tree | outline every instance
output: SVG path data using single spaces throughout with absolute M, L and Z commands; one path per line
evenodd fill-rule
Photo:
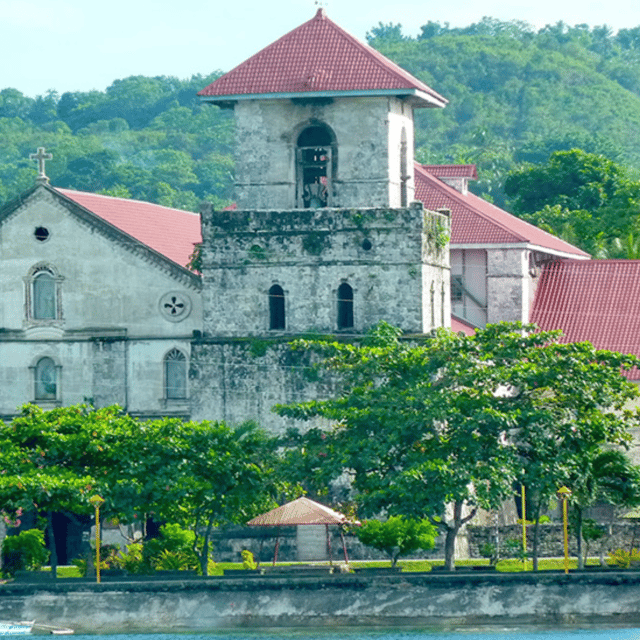
M 578 553 L 578 568 L 583 568 L 586 560 L 586 548 L 584 555 L 582 549 L 584 522 L 585 524 L 584 511 L 598 501 L 603 501 L 615 506 L 631 508 L 640 505 L 640 468 L 632 464 L 625 454 L 618 449 L 605 449 L 596 447 L 579 452 L 583 461 L 576 469 L 569 479 L 572 492 L 571 502 L 575 525 L 575 535 Z
M 379 22 L 377 26 L 372 28 L 366 35 L 366 39 L 370 43 L 375 40 L 381 40 L 387 42 L 400 42 L 411 39 L 402 34 L 402 26 L 400 23 L 394 24 L 390 22 L 385 24 L 386 23 Z
M 15 518 L 18 512 L 36 511 L 44 516 L 48 536 L 52 573 L 56 576 L 58 556 L 53 528 L 53 513 L 62 512 L 69 516 L 80 515 L 88 516 L 94 511 L 88 500 L 95 493 L 109 495 L 111 481 L 123 459 L 113 459 L 115 466 L 108 474 L 109 462 L 102 457 L 105 441 L 123 428 L 123 423 L 134 424 L 133 419 L 122 415 L 118 408 L 108 408 L 97 410 L 84 406 L 61 408 L 45 411 L 34 405 L 25 405 L 18 416 L 8 425 L 0 423 L 0 462 L 3 472 L 0 476 L 0 503 L 4 512 Z M 104 515 L 109 515 L 111 509 L 107 506 Z M 130 441 L 127 446 L 133 450 Z
M 101 510 L 105 517 L 117 517 L 122 523 L 143 522 L 151 515 L 158 520 L 181 524 L 202 535 L 194 538 L 194 547 L 206 576 L 212 527 L 242 523 L 274 505 L 274 496 L 285 485 L 279 473 L 275 440 L 250 424 L 233 429 L 221 423 L 185 423 L 177 418 L 142 422 L 122 413 L 120 407 L 92 408 L 84 405 L 44 411 L 35 405 L 26 405 L 10 425 L 0 425 L 0 466 L 4 471 L 0 476 L 0 506 L 12 518 L 19 510 L 43 512 L 48 527 L 52 567 L 55 573 L 57 557 L 53 532 L 53 512 L 90 515 L 94 511 L 88 500 L 96 492 L 106 500 Z
M 530 165 L 509 175 L 504 186 L 505 193 L 511 197 L 514 212 L 531 222 L 569 241 L 575 242 L 593 254 L 617 237 L 625 235 L 634 230 L 640 216 L 640 183 L 630 180 L 624 168 L 601 155 L 585 152 L 579 149 L 553 152 L 545 164 Z
M 214 528 L 244 523 L 260 513 L 276 506 L 275 498 L 287 488 L 278 471 L 277 441 L 251 423 L 232 428 L 217 422 L 183 423 L 180 419 L 167 419 L 147 422 L 135 448 L 136 463 L 123 469 L 116 493 L 121 492 L 124 499 L 128 497 L 147 513 L 153 512 L 155 519 L 179 524 L 194 531 L 194 551 L 198 557 L 203 575 L 207 575 L 211 534 Z
M 534 327 L 511 324 L 491 325 L 468 338 L 442 329 L 435 337 L 421 342 L 402 340 L 398 331 L 382 323 L 360 345 L 297 340 L 293 348 L 316 349 L 322 356 L 321 367 L 342 380 L 342 391 L 332 399 L 275 407 L 278 413 L 303 420 L 321 416 L 336 424 L 322 440 L 313 429 L 303 439 L 299 454 L 315 477 L 326 482 L 346 471 L 351 479 L 359 512 L 367 516 L 382 513 L 418 518 L 438 517 L 437 525 L 445 531 L 445 559 L 447 568 L 454 568 L 454 541 L 460 529 L 480 509 L 497 509 L 510 494 L 514 481 L 525 482 L 538 497 L 538 505 L 545 502 L 581 463 L 580 452 L 587 446 L 625 443 L 626 428 L 638 422 L 632 413 L 615 413 L 638 393 L 635 386 L 620 375 L 620 368 L 634 366 L 636 358 L 596 350 L 588 344 L 560 344 L 558 332 L 533 332 Z
M 491 410 L 495 400 L 491 367 L 479 361 L 476 343 L 448 331 L 440 331 L 436 338 L 417 345 L 400 339 L 399 331 L 382 322 L 361 345 L 299 341 L 295 347 L 320 349 L 324 356 L 323 366 L 341 375 L 345 384 L 344 393 L 330 400 L 277 407 L 279 413 L 303 419 L 321 415 L 339 423 L 326 435 L 324 456 L 315 463 L 320 467 L 327 466 L 332 476 L 345 469 L 352 480 L 360 513 L 367 515 L 383 513 L 421 519 L 437 516 L 437 525 L 446 532 L 445 555 L 447 568 L 454 569 L 454 543 L 460 528 L 474 516 L 478 508 L 496 509 L 509 494 L 515 476 L 505 435 L 511 424 L 510 416 Z M 301 458 L 318 452 L 317 446 L 304 451 Z M 312 430 L 307 439 L 318 438 Z
M 398 559 L 414 551 L 422 549 L 426 550 L 434 547 L 437 534 L 437 528 L 427 520 L 418 521 L 410 519 L 406 519 L 401 516 L 392 516 L 385 521 L 371 520 L 364 522 L 362 526 L 354 528 L 354 533 L 362 543 L 384 552 L 390 557 L 392 567 L 396 567 Z
M 630 439 L 629 429 L 638 425 L 638 413 L 625 408 L 638 396 L 638 388 L 620 373 L 638 364 L 638 358 L 594 348 L 590 343 L 560 343 L 558 332 L 544 332 L 548 339 L 543 346 L 522 350 L 518 361 L 511 363 L 504 375 L 512 392 L 509 399 L 516 422 L 509 436 L 515 447 L 520 468 L 518 480 L 527 487 L 533 506 L 531 516 L 534 521 L 533 552 L 534 569 L 537 569 L 539 521 L 542 510 L 555 498 L 557 490 L 562 486 L 575 487 L 578 492 L 595 483 L 598 470 L 593 462 L 598 452 L 612 446 L 627 447 Z

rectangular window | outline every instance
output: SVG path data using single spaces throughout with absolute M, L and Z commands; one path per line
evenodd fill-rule
M 463 302 L 464 291 L 463 284 L 463 275 L 451 275 L 451 303 L 459 303 Z

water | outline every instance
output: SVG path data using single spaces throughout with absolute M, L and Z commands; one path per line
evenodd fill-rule
M 436 632 L 416 630 L 397 631 L 381 630 L 363 631 L 359 629 L 323 630 L 276 630 L 232 631 L 203 634 L 119 634 L 101 635 L 99 640 L 640 640 L 640 628 L 607 629 L 579 628 L 547 630 L 509 629 L 479 629 L 449 632 Z M 76 635 L 74 640 L 96 640 L 96 636 L 88 635 Z

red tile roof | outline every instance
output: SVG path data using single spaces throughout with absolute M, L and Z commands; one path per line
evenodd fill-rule
M 416 106 L 445 106 L 447 100 L 420 81 L 372 48 L 356 39 L 327 18 L 323 10 L 319 9 L 314 18 L 291 31 L 203 89 L 199 95 L 214 102 L 252 96 L 280 95 L 284 94 L 288 96 L 345 92 L 358 95 L 369 95 L 376 92 L 409 95 L 418 99 Z
M 561 260 L 544 266 L 533 303 L 530 320 L 544 330 L 561 329 L 564 334 L 562 342 L 590 341 L 596 348 L 640 356 L 640 260 Z M 629 374 L 635 379 L 640 377 L 637 371 Z
M 109 223 L 182 267 L 186 267 L 194 248 L 194 244 L 202 242 L 200 216 L 194 213 L 170 208 L 151 203 L 65 189 L 54 190 L 73 201 Z
M 476 180 L 478 179 L 476 164 L 466 165 L 420 165 L 432 175 L 439 178 L 466 178 Z
M 587 253 L 568 243 L 510 214 L 470 192 L 463 194 L 436 177 L 423 166 L 415 164 L 415 198 L 423 203 L 426 208 L 431 210 L 450 209 L 452 226 L 451 245 L 511 244 L 525 243 L 563 257 L 588 257 Z

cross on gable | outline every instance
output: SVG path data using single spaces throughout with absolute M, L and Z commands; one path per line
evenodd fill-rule
M 37 184 L 47 184 L 49 180 L 45 173 L 45 160 L 51 160 L 53 156 L 51 153 L 45 153 L 45 147 L 39 147 L 36 154 L 30 154 L 29 159 L 38 161 L 38 176 L 36 180 Z

